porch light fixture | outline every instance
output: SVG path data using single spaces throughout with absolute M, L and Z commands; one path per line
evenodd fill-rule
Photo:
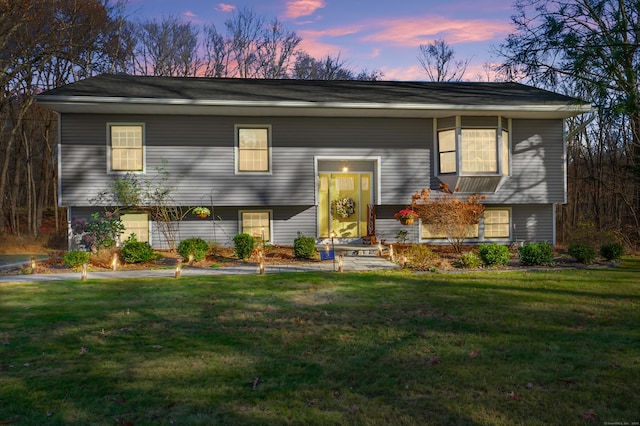
M 342 172 L 347 173 L 349 170 L 349 168 L 346 162 L 343 162 L 342 171 Z

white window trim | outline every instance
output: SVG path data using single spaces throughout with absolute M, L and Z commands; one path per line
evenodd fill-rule
M 235 175 L 273 175 L 272 162 L 272 125 L 268 124 L 234 124 L 234 149 Z M 268 147 L 268 171 L 239 171 L 239 129 L 267 129 Z
M 242 222 L 243 213 L 268 213 L 269 217 L 269 225 L 270 233 L 269 240 L 264 244 L 271 245 L 275 244 L 274 239 L 274 230 L 273 209 L 243 209 L 238 211 L 238 233 L 243 233 L 243 220 Z
M 146 173 L 146 127 L 144 122 L 106 122 L 106 168 L 107 174 L 116 175 L 125 175 L 129 173 L 142 174 Z M 111 139 L 111 126 L 138 126 L 142 127 L 142 170 L 112 170 L 111 159 L 111 152 L 112 148 Z

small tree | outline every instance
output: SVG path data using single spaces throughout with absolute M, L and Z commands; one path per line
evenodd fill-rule
M 478 224 L 484 212 L 484 206 L 480 202 L 486 198 L 475 194 L 463 199 L 458 197 L 451 192 L 446 184 L 440 184 L 441 196 L 431 198 L 432 189 L 424 189 L 420 192 L 416 192 L 412 197 L 411 209 L 418 213 L 422 221 L 432 227 L 436 234 L 444 236 L 454 248 L 456 252 L 461 253 L 464 239 L 469 237 L 469 233 L 473 226 Z
M 170 174 L 165 167 L 166 162 L 163 160 L 163 166 L 155 168 L 155 176 L 141 178 L 133 173 L 128 173 L 123 177 L 111 182 L 109 190 L 99 193 L 97 197 L 91 200 L 96 204 L 115 206 L 116 213 L 122 209 L 131 209 L 147 213 L 151 218 L 165 238 L 171 250 L 175 250 L 177 239 L 179 222 L 189 213 L 190 209 L 186 209 L 176 203 L 172 196 L 176 189 L 170 185 Z

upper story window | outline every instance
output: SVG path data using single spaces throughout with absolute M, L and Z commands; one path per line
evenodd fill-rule
M 271 127 L 264 125 L 257 126 L 241 125 L 236 125 L 236 172 L 242 173 L 246 172 L 271 173 Z
M 109 157 L 109 170 L 116 172 L 144 171 L 144 124 L 108 124 L 108 132 L 110 156 Z
M 457 117 L 437 119 L 437 129 L 439 169 L 439 174 L 454 174 L 470 176 L 492 174 L 505 176 L 509 174 L 509 139 L 508 120 L 501 117 Z
M 496 116 L 490 117 L 456 116 L 435 119 L 437 132 L 437 177 L 451 188 L 464 193 L 495 192 L 508 177 L 510 173 L 509 167 L 510 162 L 509 137 L 510 121 L 503 117 Z

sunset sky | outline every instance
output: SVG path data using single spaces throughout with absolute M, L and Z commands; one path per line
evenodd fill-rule
M 224 21 L 230 18 L 234 10 L 248 7 L 258 15 L 269 20 L 277 17 L 288 29 L 296 32 L 303 40 L 301 47 L 314 57 L 320 58 L 329 54 L 347 61 L 347 65 L 354 70 L 381 70 L 386 80 L 424 80 L 427 76 L 421 71 L 417 57 L 419 53 L 419 45 L 438 39 L 443 39 L 455 50 L 457 59 L 469 59 L 470 63 L 464 80 L 478 80 L 476 74 L 483 74 L 483 63 L 497 61 L 491 55 L 491 46 L 501 43 L 510 31 L 513 0 L 406 0 L 384 1 L 356 0 L 231 0 L 224 2 L 209 0 L 129 0 L 129 14 L 136 19 L 159 19 L 169 16 L 178 16 L 197 25 L 214 23 L 220 31 L 224 31 Z

